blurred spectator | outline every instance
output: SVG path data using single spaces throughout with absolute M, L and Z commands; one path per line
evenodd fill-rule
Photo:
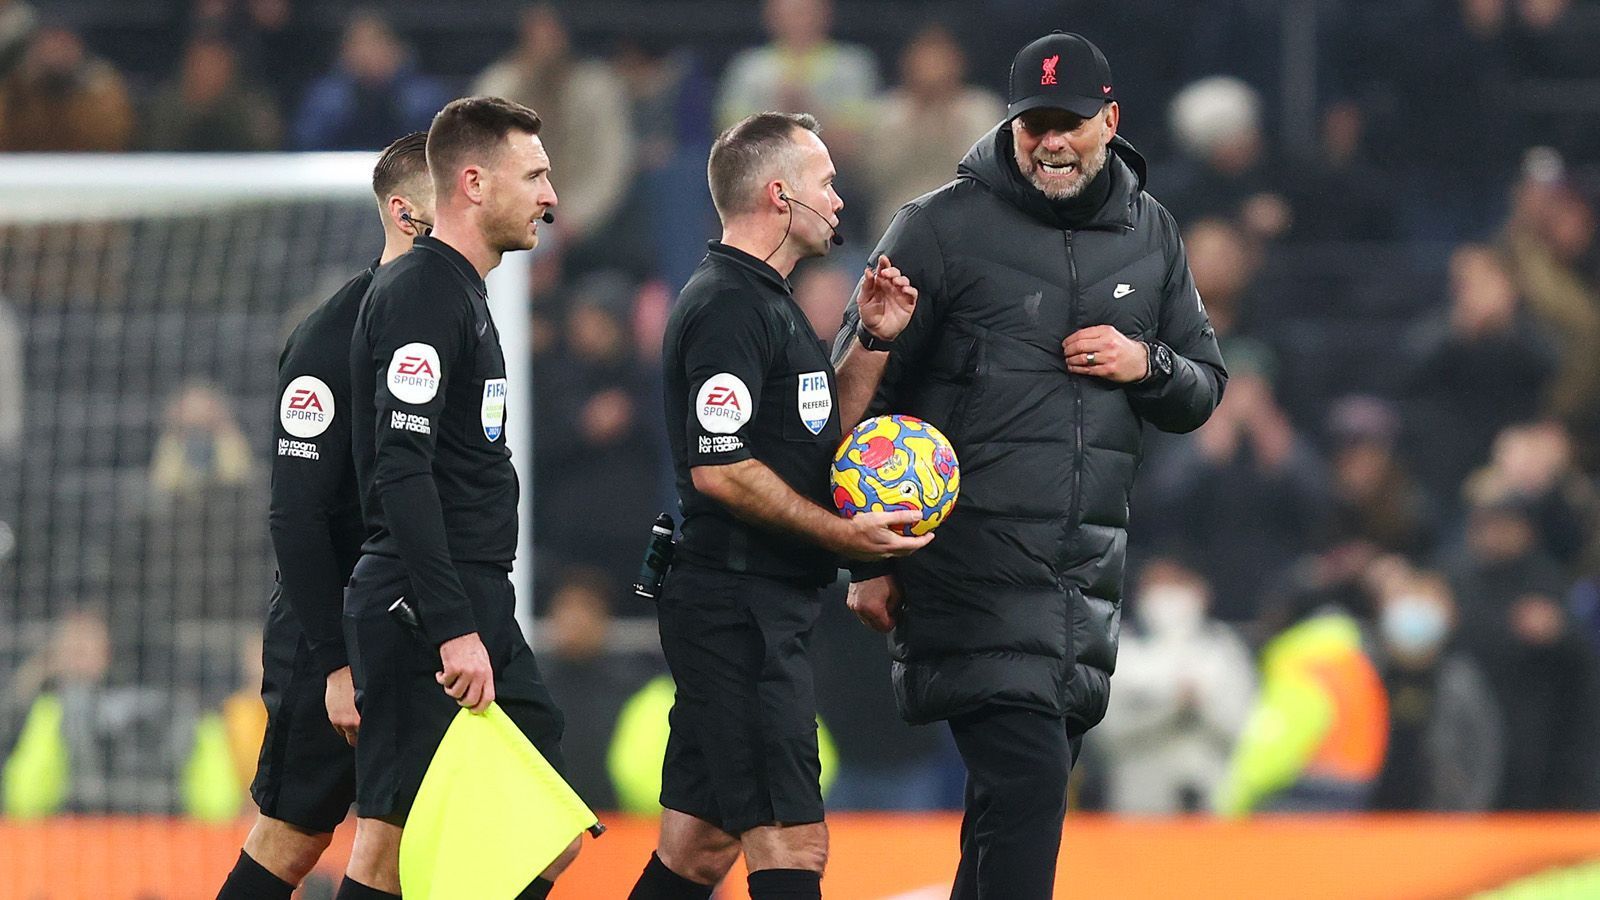
M 1519 74 L 1570 79 L 1600 76 L 1600 62 L 1595 59 L 1591 42 L 1594 34 L 1592 26 L 1586 27 L 1581 12 L 1575 13 L 1573 0 L 1515 0 L 1512 9 L 1513 13 L 1507 33 L 1509 49 Z
M 1394 192 L 1385 172 L 1375 165 L 1364 144 L 1368 118 L 1361 105 L 1351 99 L 1330 104 L 1323 112 L 1317 159 L 1297 170 L 1297 177 L 1284 188 L 1292 207 L 1306 211 L 1294 221 L 1289 237 L 1297 241 L 1390 241 L 1400 234 Z
M 307 67 L 298 62 L 308 57 L 308 51 L 321 52 L 323 44 L 304 27 L 299 15 L 305 5 L 301 0 L 195 0 L 187 14 L 192 33 L 217 35 L 235 48 L 243 69 L 251 74 L 251 80 L 263 84 L 269 90 L 278 109 L 288 109 L 299 98 L 308 74 Z
M 1502 236 L 1513 279 L 1533 315 L 1546 324 L 1559 343 L 1560 355 L 1546 408 L 1572 426 L 1591 465 L 1600 458 L 1600 355 L 1593 351 L 1600 343 L 1600 248 L 1597 244 L 1594 209 L 1566 182 L 1562 160 L 1547 151 L 1529 153 L 1522 179 L 1513 193 L 1511 214 Z
M 1327 469 L 1311 444 L 1297 433 L 1274 397 L 1272 387 L 1260 364 L 1237 354 L 1229 360 L 1231 376 L 1226 394 L 1214 415 L 1190 440 L 1173 449 L 1151 473 L 1151 490 L 1144 496 L 1148 508 L 1136 515 L 1149 529 L 1150 543 L 1196 561 L 1207 581 L 1221 588 L 1213 606 L 1217 619 L 1236 623 L 1255 618 L 1264 588 L 1295 559 L 1320 545 L 1326 537 L 1330 508 Z
M 1513 88 L 1529 101 L 1518 124 L 1528 133 L 1574 157 L 1591 160 L 1600 155 L 1600 109 L 1592 104 L 1573 104 L 1567 99 L 1576 95 L 1592 95 L 1600 72 L 1600 61 L 1594 52 L 1596 29 L 1592 3 L 1575 4 L 1572 0 L 1516 0 L 1507 38 L 1508 52 L 1520 81 Z
M 947 27 L 936 24 L 925 27 L 912 37 L 899 58 L 901 84 L 879 100 L 865 138 L 864 169 L 875 201 L 869 233 L 881 235 L 901 205 L 953 179 L 957 164 L 977 139 L 1004 118 L 1005 104 L 996 94 L 968 84 L 965 52 Z
M 635 140 L 627 107 L 628 88 L 604 63 L 578 58 L 572 51 L 569 32 L 554 7 L 546 3 L 528 7 L 521 15 L 517 44 L 510 54 L 487 68 L 473 84 L 472 93 L 505 97 L 532 107 L 545 122 L 539 135 L 552 161 L 552 178 L 562 194 L 559 227 L 575 243 L 609 223 L 631 181 L 635 159 Z
M 830 40 L 832 0 L 763 0 L 763 22 L 772 42 L 766 46 L 742 51 L 729 63 L 722 78 L 717 105 L 718 124 L 723 128 L 748 115 L 763 111 L 804 112 L 816 115 L 823 128 L 834 161 L 846 176 L 862 158 L 864 132 L 874 114 L 873 101 L 879 86 L 876 60 L 867 48 Z
M 946 728 L 908 725 L 898 714 L 883 637 L 864 627 L 846 607 L 842 582 L 822 591 L 822 609 L 808 646 L 816 681 L 818 712 L 838 745 L 837 777 L 826 796 L 829 809 L 919 811 L 960 807 L 959 776 L 963 770 Z M 946 789 L 953 781 L 956 790 Z
M 1187 223 L 1183 236 L 1190 270 L 1226 360 L 1231 340 L 1242 335 L 1256 336 L 1255 319 L 1263 313 L 1270 313 L 1257 296 L 1256 279 L 1261 267 L 1261 253 L 1237 225 L 1227 219 L 1208 217 Z
M 635 572 L 649 527 L 656 514 L 662 478 L 658 453 L 659 405 L 643 406 L 650 382 L 636 360 L 630 326 L 637 287 L 623 275 L 605 272 L 585 276 L 574 288 L 566 320 L 564 345 L 551 357 L 543 383 L 536 393 L 536 493 L 541 499 L 535 513 L 536 541 L 563 563 L 592 565 L 619 582 Z
M 842 268 L 821 263 L 809 263 L 799 268 L 793 281 L 793 296 L 820 340 L 830 341 L 840 328 L 844 310 L 854 291 L 859 276 Z
M 0 80 L 4 79 L 21 58 L 38 24 L 37 14 L 25 0 L 0 0 Z
M 378 149 L 407 132 L 427 130 L 435 113 L 452 97 L 442 83 L 418 71 L 408 49 L 383 18 L 372 11 L 354 15 L 344 31 L 337 67 L 311 85 L 294 119 L 292 139 L 295 150 Z
M 260 584 L 271 582 L 264 516 L 257 514 L 266 501 L 264 485 L 228 399 L 209 383 L 191 383 L 181 390 L 165 410 L 150 469 L 151 499 L 144 519 L 113 536 L 119 543 L 126 542 L 137 556 L 129 572 L 116 574 L 131 581 L 130 589 L 139 591 L 144 603 L 139 638 L 141 650 L 158 656 L 186 623 L 206 619 L 234 619 L 259 616 Z M 156 667 L 170 666 L 168 659 L 152 659 Z
M 1489 505 L 1506 499 L 1524 504 L 1537 531 L 1537 543 L 1566 571 L 1576 571 L 1581 563 L 1595 562 L 1595 542 L 1600 501 L 1593 481 L 1575 467 L 1573 446 L 1565 429 L 1557 422 L 1548 421 L 1508 427 L 1495 440 L 1489 464 L 1473 474 L 1462 488 L 1467 499 L 1475 505 Z
M 1562 602 L 1568 583 L 1541 546 L 1526 501 L 1505 497 L 1472 509 L 1464 554 L 1455 562 L 1451 573 L 1460 603 L 1463 639 L 1480 662 L 1498 701 L 1507 734 L 1515 737 L 1507 745 L 1504 774 L 1495 808 L 1519 810 L 1600 808 L 1600 771 L 1593 763 L 1600 738 L 1600 690 L 1593 648 L 1576 631 Z
M 1506 635 L 1508 610 L 1523 596 L 1564 597 L 1567 580 L 1541 543 L 1527 500 L 1512 494 L 1478 498 L 1469 511 L 1463 544 L 1450 559 L 1448 568 L 1458 602 L 1462 635 L 1468 647 L 1483 655 L 1497 651 Z
M 62 812 L 171 812 L 176 799 L 172 779 L 192 731 L 193 712 L 171 688 L 157 689 L 117 683 L 112 671 L 118 659 L 104 615 L 97 610 L 77 609 L 53 623 L 40 647 L 8 680 L 10 705 L 20 704 L 27 712 L 14 742 L 0 734 L 5 812 L 17 817 L 35 817 Z
M 713 134 L 711 109 L 714 85 L 692 53 L 659 36 L 636 34 L 622 37 L 612 64 L 629 93 L 631 128 L 637 142 L 635 173 L 616 221 L 618 235 L 607 240 L 611 254 L 634 233 L 634 240 L 651 249 L 650 274 L 663 280 L 674 293 L 685 283 L 705 251 L 705 241 L 717 233 L 717 220 L 706 189 L 706 165 Z
M 1251 707 L 1255 678 L 1253 662 L 1242 640 L 1227 626 L 1208 617 L 1211 589 L 1200 576 L 1170 558 L 1158 558 L 1145 565 L 1132 609 L 1138 630 L 1122 632 L 1117 685 L 1104 721 L 1091 739 L 1102 745 L 1109 768 L 1109 809 L 1121 813 L 1159 814 L 1204 812 L 1216 808 L 1235 743 Z
M 1351 396 L 1338 401 L 1330 412 L 1328 432 L 1331 443 L 1335 541 L 1364 541 L 1383 551 L 1404 554 L 1415 559 L 1423 557 L 1432 547 L 1436 510 L 1396 452 L 1396 441 L 1400 427 L 1399 413 L 1387 402 L 1371 396 Z
M 235 665 L 236 675 L 230 680 L 236 687 L 215 707 L 202 711 L 195 725 L 193 738 L 179 775 L 183 811 L 191 818 L 220 823 L 234 820 L 245 808 L 250 799 L 249 790 L 266 730 L 267 712 L 262 697 L 261 632 L 259 628 L 246 629 L 238 644 L 239 652 Z
M 144 120 L 142 146 L 151 150 L 194 151 L 258 151 L 276 149 L 281 125 L 271 100 L 238 78 L 236 53 L 226 42 L 216 37 L 200 36 L 191 42 L 183 58 L 180 79 L 161 88 L 151 103 Z
M 1495 435 L 1505 426 L 1538 408 L 1541 392 L 1555 366 L 1554 353 L 1536 324 L 1520 311 L 1516 290 L 1499 256 L 1485 246 L 1468 244 L 1457 248 L 1449 262 L 1449 308 L 1418 324 L 1404 342 L 1412 358 L 1401 392 L 1407 395 L 1411 453 L 1432 494 L 1454 509 L 1461 480 L 1486 458 Z
M 1172 186 L 1163 188 L 1163 202 L 1182 223 L 1208 215 L 1236 219 L 1251 237 L 1262 241 L 1284 235 L 1294 223 L 1294 214 L 1284 196 L 1276 190 L 1268 158 L 1266 138 L 1260 122 L 1260 99 L 1254 89 L 1236 78 L 1215 75 L 1189 84 L 1171 100 L 1168 123 L 1184 156 L 1170 167 Z
M 620 711 L 627 700 L 662 668 L 643 656 L 609 652 L 612 623 L 611 597 L 620 596 L 616 580 L 594 569 L 574 568 L 563 574 L 549 601 L 541 631 L 548 640 L 539 653 L 540 667 L 555 703 L 565 712 L 566 726 L 562 741 L 568 781 L 593 809 L 618 809 L 617 795 L 607 768 L 607 754 Z
M 169 404 L 164 414 L 162 431 L 157 441 L 151 466 L 151 481 L 156 490 L 171 493 L 187 492 L 211 485 L 235 485 L 245 482 L 253 468 L 248 445 L 223 396 L 212 385 L 196 383 L 184 387 Z
M 17 66 L 0 86 L 0 151 L 121 151 L 127 149 L 134 123 L 132 104 L 123 78 L 110 63 L 90 54 L 79 36 L 66 28 L 52 26 L 37 30 Z
M 1379 665 L 1389 697 L 1390 721 L 1388 749 L 1371 804 L 1372 809 L 1399 811 L 1483 811 L 1491 809 L 1498 793 L 1506 747 L 1497 704 L 1476 662 L 1452 640 L 1455 617 L 1454 601 L 1446 579 L 1434 573 L 1415 573 L 1379 594 Z
M 1406 216 L 1408 233 L 1419 238 L 1454 240 L 1475 236 L 1491 223 L 1496 196 L 1516 152 L 1520 125 L 1529 104 L 1511 88 L 1512 59 L 1505 40 L 1508 0 L 1446 0 L 1420 9 L 1391 32 L 1386 51 L 1368 52 L 1362 63 L 1374 69 L 1369 88 L 1373 96 L 1371 107 L 1385 115 L 1378 130 L 1386 138 L 1375 150 L 1396 175 L 1397 206 Z
M 1267 642 L 1261 653 L 1261 687 L 1233 758 L 1218 811 L 1235 817 L 1255 812 L 1349 812 L 1364 809 L 1383 765 L 1389 716 L 1385 689 L 1363 643 L 1359 625 L 1332 585 L 1310 584 L 1296 588 L 1290 626 Z

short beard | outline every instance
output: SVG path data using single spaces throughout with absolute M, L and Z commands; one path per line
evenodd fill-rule
M 1032 167 L 1028 173 L 1029 181 L 1048 198 L 1052 200 L 1071 200 L 1081 195 L 1104 168 L 1109 158 L 1109 144 L 1104 144 L 1090 157 L 1078 160 L 1079 168 L 1079 177 L 1070 184 L 1064 186 L 1048 183 Z M 1036 163 L 1040 161 L 1040 157 L 1036 154 L 1032 160 Z M 1060 160 L 1049 160 L 1056 163 Z
M 505 223 L 504 227 L 496 229 L 492 235 L 491 246 L 500 254 L 517 251 L 532 249 L 539 241 L 535 235 L 533 246 L 527 243 L 526 231 L 529 226 L 529 222 L 523 221 L 519 226 L 510 222 Z

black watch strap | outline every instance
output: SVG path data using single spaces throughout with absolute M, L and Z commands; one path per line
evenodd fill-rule
M 1160 383 L 1171 377 L 1173 370 L 1172 354 L 1170 348 L 1159 341 L 1144 341 L 1147 351 L 1147 371 L 1144 377 L 1134 384 L 1142 384 Z
M 895 341 L 882 339 L 875 336 L 868 330 L 864 324 L 858 324 L 856 331 L 857 339 L 867 350 L 877 352 L 885 352 L 892 351 L 895 345 Z

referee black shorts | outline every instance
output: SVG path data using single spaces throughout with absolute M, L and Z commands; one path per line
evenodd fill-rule
M 329 722 L 325 704 L 326 678 L 313 661 L 306 638 L 289 604 L 274 592 L 264 632 L 262 697 L 267 711 L 267 724 L 250 793 L 263 814 L 313 833 L 330 833 L 344 820 L 355 797 L 355 751 Z
M 357 704 L 362 720 L 356 751 L 358 815 L 401 823 L 409 812 L 432 757 L 460 707 L 434 679 L 442 667 L 439 652 L 424 636 L 394 620 L 386 610 L 396 599 L 409 595 L 409 578 L 401 561 L 367 554 L 358 562 L 346 593 L 344 623 L 357 691 Z M 457 571 L 468 598 L 493 668 L 497 704 L 558 771 L 565 767 L 559 746 L 565 722 L 541 679 L 537 664 L 514 616 L 516 598 L 507 573 L 497 566 L 457 563 Z
M 820 608 L 819 591 L 760 577 L 680 564 L 670 572 L 658 605 L 661 643 L 677 689 L 663 769 L 661 805 L 708 822 L 734 836 L 760 825 L 814 823 L 823 821 L 814 685 L 807 649 Z

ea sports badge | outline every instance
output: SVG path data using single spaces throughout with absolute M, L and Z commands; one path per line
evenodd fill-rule
M 825 427 L 831 415 L 832 407 L 832 397 L 829 387 L 828 374 L 824 371 L 798 374 L 797 404 L 799 416 L 807 429 L 814 435 L 819 435 Z
M 486 438 L 491 442 L 497 441 L 502 434 L 505 414 L 507 383 L 505 378 L 488 379 L 484 386 L 480 414 L 482 427 Z
M 311 375 L 302 375 L 293 379 L 286 387 L 280 399 L 280 424 L 284 431 L 295 438 L 307 439 L 319 436 L 330 426 L 335 414 L 335 403 L 331 389 L 323 380 Z

